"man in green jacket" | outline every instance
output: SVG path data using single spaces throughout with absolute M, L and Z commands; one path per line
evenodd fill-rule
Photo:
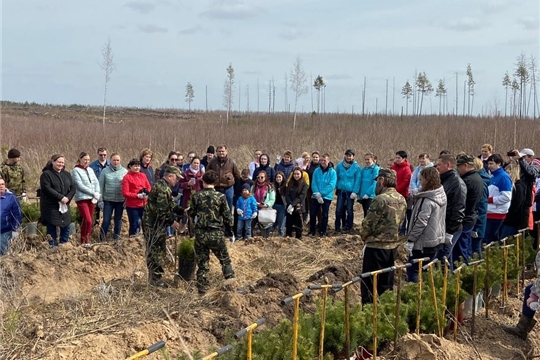
M 8 158 L 2 163 L 1 168 L 1 176 L 5 181 L 6 188 L 13 193 L 24 202 L 26 199 L 26 188 L 25 173 L 23 167 L 19 164 L 20 160 L 21 154 L 19 150 L 13 148 L 8 151 Z
M 184 214 L 184 209 L 177 205 L 172 194 L 172 189 L 177 183 L 181 175 L 179 169 L 175 167 L 167 167 L 162 178 L 156 182 L 148 196 L 148 200 L 143 217 L 143 231 L 146 242 L 146 260 L 148 271 L 149 284 L 156 286 L 163 287 L 169 286 L 161 279 L 164 271 L 162 264 L 166 254 L 166 239 L 167 235 L 166 230 L 167 226 L 171 226 L 176 231 L 180 225 L 175 217 Z
M 223 231 L 224 228 L 232 232 L 233 219 L 225 195 L 215 190 L 214 186 L 219 182 L 219 174 L 211 170 L 207 170 L 203 177 L 203 190 L 192 195 L 188 212 L 190 217 L 197 220 L 195 223 L 195 251 L 198 269 L 197 272 L 197 285 L 199 294 L 204 295 L 208 289 L 209 258 L 210 250 L 214 253 L 218 259 L 221 265 L 224 278 L 229 279 L 234 278 L 235 274 L 231 264 Z

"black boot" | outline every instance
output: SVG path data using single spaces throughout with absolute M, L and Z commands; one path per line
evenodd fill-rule
M 534 319 L 521 315 L 518 323 L 516 327 L 502 325 L 503 330 L 524 340 L 526 340 L 529 333 L 534 327 L 536 323 Z

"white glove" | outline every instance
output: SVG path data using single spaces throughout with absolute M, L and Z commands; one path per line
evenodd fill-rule
M 364 257 L 367 245 L 364 245 L 363 249 L 362 247 L 362 253 L 361 251 L 362 257 Z
M 12 231 L 12 238 L 17 238 L 19 236 L 19 232 L 17 231 Z
M 471 237 L 473 238 L 477 238 L 479 237 L 477 232 L 476 231 L 472 231 L 471 233 Z
M 322 198 L 322 195 L 318 192 L 317 192 L 312 195 L 316 198 L 315 199 L 319 200 L 317 199 Z
M 234 243 L 235 241 L 235 236 L 233 235 L 229 238 L 231 243 Z
M 92 204 L 94 204 L 98 203 L 98 199 L 94 198 L 91 199 Z
M 419 190 L 417 189 L 411 189 L 410 191 L 410 195 L 414 196 L 418 194 L 419 192 Z
M 242 209 L 237 209 L 237 213 L 239 216 L 243 216 L 244 213 Z
M 98 192 L 95 192 L 93 195 L 94 198 L 98 200 L 99 200 L 99 199 L 101 196 L 102 195 Z
M 294 210 L 294 207 L 292 205 L 288 205 L 287 209 L 287 213 L 292 214 Z
M 317 198 L 318 203 L 320 204 L 324 204 L 324 199 L 322 197 L 318 197 L 320 198 Z
M 258 214 L 259 213 L 255 212 L 253 213 L 251 218 L 253 219 L 257 218 Z
M 452 242 L 453 234 L 445 233 L 445 244 L 448 245 L 452 244 Z
M 21 201 L 25 203 L 27 202 L 27 198 L 26 193 L 22 193 L 21 196 Z
M 280 163 L 281 159 L 281 156 L 279 155 L 277 156 L 276 157 L 275 162 L 276 164 Z
M 363 196 L 362 199 L 367 200 L 365 199 L 369 199 L 369 197 L 367 194 Z
M 351 193 L 350 198 L 351 199 L 355 201 L 356 199 L 357 201 L 358 195 L 355 193 Z
M 414 242 L 410 242 L 408 241 L 405 245 L 405 250 L 409 256 L 412 256 L 412 252 L 414 247 Z
M 145 197 L 145 194 L 143 193 L 139 193 L 138 195 L 137 193 L 137 198 L 142 199 L 146 198 Z

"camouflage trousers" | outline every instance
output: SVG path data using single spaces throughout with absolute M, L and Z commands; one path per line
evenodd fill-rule
M 154 227 L 144 223 L 142 225 L 146 244 L 146 261 L 149 277 L 151 280 L 158 280 L 162 277 L 164 270 L 162 265 L 166 257 L 166 239 L 167 235 L 165 226 L 160 226 Z
M 215 230 L 207 231 L 199 229 L 195 231 L 195 240 L 194 245 L 197 264 L 197 286 L 199 290 L 206 290 L 208 287 L 208 281 L 207 277 L 209 270 L 210 251 L 212 251 L 219 261 L 221 265 L 224 278 L 227 279 L 235 277 L 224 236 L 222 230 Z

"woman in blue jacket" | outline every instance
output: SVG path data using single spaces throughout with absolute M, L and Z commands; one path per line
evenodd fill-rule
M 360 173 L 360 189 L 358 193 L 359 201 L 362 205 L 364 216 L 365 217 L 367 213 L 370 206 L 372 200 L 375 196 L 376 179 L 378 175 L 380 167 L 374 161 L 374 157 L 373 153 L 365 153 L 364 160 L 365 166 L 361 168 Z
M 17 197 L 6 188 L 4 179 L 0 178 L 0 255 L 6 255 L 12 238 L 14 235 L 16 236 L 22 221 L 22 215 L 19 203 Z

